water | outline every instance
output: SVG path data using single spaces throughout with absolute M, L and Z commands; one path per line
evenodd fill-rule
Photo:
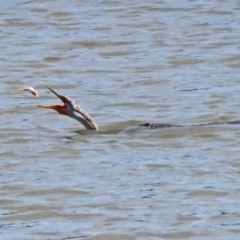
M 230 121 L 239 120 L 239 53 L 239 1 L 129 1 L 52 1 L 2 1 L 0 13 L 1 24 L 0 41 L 1 56 L 0 73 L 1 118 L 0 173 L 0 239 L 86 239 L 90 240 L 111 239 L 238 239 L 240 233 L 239 208 L 239 147 L 240 132 L 238 124 L 195 127 L 190 125 L 219 121 Z M 77 121 L 59 115 L 52 111 L 39 108 L 34 105 L 58 103 L 58 99 L 40 83 L 44 81 L 61 94 L 71 97 L 93 116 L 101 129 L 98 133 L 86 131 Z M 134 128 L 143 122 L 182 124 L 186 127 L 153 130 Z M 18 93 L 16 89 L 31 85 L 37 89 L 41 97 L 35 98 L 28 93 Z

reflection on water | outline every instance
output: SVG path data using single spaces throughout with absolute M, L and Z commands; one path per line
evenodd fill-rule
M 38 1 L 6 1 L 1 8 L 0 76 L 1 114 L 0 122 L 1 126 L 0 163 L 1 172 L 0 193 L 0 239 L 155 239 L 198 238 L 235 239 L 239 236 L 239 141 L 240 137 L 239 122 L 239 55 L 239 3 L 235 1 L 228 2 L 184 1 L 128 1 L 74 1 L 69 2 L 44 0 Z M 58 99 L 42 86 L 41 82 L 46 82 L 60 93 L 74 99 L 93 116 L 100 128 L 99 132 L 86 131 L 78 121 L 35 107 L 39 104 L 57 103 Z M 147 122 L 185 125 L 181 128 L 145 129 L 135 126 Z M 16 89 L 30 85 L 38 90 L 40 96 L 37 100 L 28 93 L 19 94 Z M 213 122 L 227 122 L 231 124 L 196 126 Z

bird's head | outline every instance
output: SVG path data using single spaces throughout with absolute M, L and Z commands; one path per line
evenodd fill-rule
M 59 114 L 65 115 L 69 116 L 72 110 L 73 109 L 72 104 L 69 98 L 59 94 L 50 87 L 44 83 L 43 83 L 46 88 L 47 88 L 59 98 L 63 103 L 63 104 L 44 105 L 36 105 L 39 107 L 50 109 L 56 110 Z

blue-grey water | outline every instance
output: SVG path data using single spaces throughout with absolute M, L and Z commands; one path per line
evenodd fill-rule
M 25 239 L 49 239 L 125 240 L 190 239 L 239 239 L 240 231 L 240 149 L 240 124 L 211 125 L 203 127 L 191 126 L 197 124 L 240 120 L 240 6 L 239 1 L 203 1 L 177 0 L 163 1 L 77 1 L 42 0 L 36 1 L 1 1 L 0 16 L 0 114 L 0 240 Z M 98 133 L 85 130 L 83 126 L 75 120 L 59 115 L 53 111 L 36 107 L 36 105 L 60 103 L 53 94 L 40 83 L 46 82 L 59 93 L 73 98 L 95 119 L 101 129 Z M 186 127 L 151 130 L 134 127 L 144 122 L 181 124 Z M 36 98 L 29 93 L 20 93 L 15 90 L 31 85 L 37 89 L 40 97 Z

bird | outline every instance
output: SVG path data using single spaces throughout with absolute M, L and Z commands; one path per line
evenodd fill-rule
M 52 109 L 58 112 L 59 114 L 68 116 L 75 119 L 80 122 L 81 122 L 84 127 L 89 130 L 93 130 L 98 131 L 99 129 L 98 125 L 97 124 L 91 116 L 83 109 L 73 100 L 71 98 L 59 94 L 46 84 L 44 82 L 43 85 L 47 88 L 59 98 L 63 103 L 62 105 L 58 104 L 52 105 L 36 105 L 39 107 L 48 109 Z
M 61 95 L 59 94 L 49 86 L 47 84 L 43 83 L 43 85 L 47 88 L 60 99 L 63 103 L 64 104 L 46 105 L 36 105 L 39 107 L 48 109 L 52 109 L 58 112 L 59 114 L 68 116 L 80 122 L 86 129 L 91 130 L 98 131 L 99 129 L 98 125 L 97 124 L 93 118 L 82 108 L 72 99 L 66 96 Z M 137 126 L 142 127 L 144 127 L 153 129 L 157 128 L 174 127 L 183 127 L 180 125 L 152 123 L 144 123 Z

